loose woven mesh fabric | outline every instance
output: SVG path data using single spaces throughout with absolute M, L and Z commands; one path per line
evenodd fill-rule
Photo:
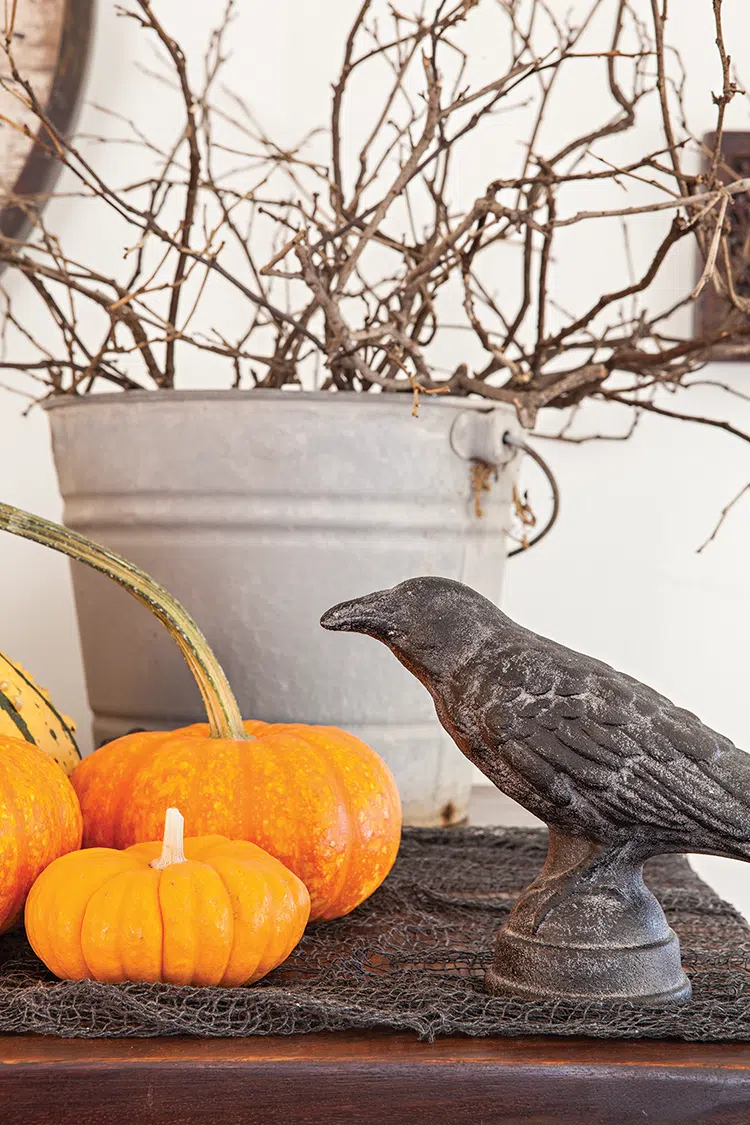
M 338 1030 L 386 1029 L 413 1032 L 425 1040 L 445 1035 L 500 1036 L 546 1034 L 609 1037 L 675 1037 L 692 1040 L 750 1040 L 750 930 L 740 915 L 701 881 L 682 857 L 664 857 L 647 864 L 646 877 L 681 940 L 684 965 L 693 982 L 693 1002 L 661 1010 L 622 1003 L 559 1002 L 490 997 L 483 989 L 483 975 L 491 960 L 495 934 L 518 894 L 538 873 L 546 852 L 546 833 L 534 829 L 406 829 L 397 865 L 378 893 L 345 919 L 311 927 L 287 963 L 254 986 L 230 989 L 56 981 L 40 964 L 19 932 L 0 939 L 0 1030 L 77 1037 L 191 1035 L 206 1037 L 284 1034 Z

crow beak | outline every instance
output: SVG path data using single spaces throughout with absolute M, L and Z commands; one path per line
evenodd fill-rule
M 387 623 L 382 604 L 382 592 L 377 592 L 363 597 L 340 603 L 325 612 L 321 618 L 320 623 L 323 628 L 333 631 L 345 631 L 358 632 L 378 636 Z

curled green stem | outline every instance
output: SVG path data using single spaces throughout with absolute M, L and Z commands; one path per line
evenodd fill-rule
M 73 531 L 9 505 L 0 503 L 0 529 L 41 544 L 62 553 L 108 576 L 149 609 L 166 628 L 179 647 L 200 690 L 206 710 L 212 738 L 247 739 L 252 737 L 245 731 L 238 706 L 225 674 L 199 627 L 185 609 L 167 590 L 139 568 L 116 553 Z

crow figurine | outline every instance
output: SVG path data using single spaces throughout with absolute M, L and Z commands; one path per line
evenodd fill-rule
M 439 720 L 460 749 L 495 785 L 549 825 L 549 853 L 542 873 L 519 899 L 499 935 L 494 962 L 485 979 L 489 991 L 530 996 L 627 1000 L 654 1005 L 688 1000 L 691 987 L 681 968 L 678 940 L 642 879 L 643 861 L 661 853 L 691 851 L 750 860 L 750 757 L 689 713 L 637 680 L 517 625 L 488 600 L 463 584 L 438 577 L 423 577 L 335 606 L 320 619 L 324 629 L 364 633 L 383 642 L 432 694 Z

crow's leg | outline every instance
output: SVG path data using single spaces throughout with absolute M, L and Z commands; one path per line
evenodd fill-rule
M 642 868 L 645 856 L 636 840 L 606 847 L 550 829 L 548 852 L 543 869 L 519 899 L 513 912 L 514 926 L 518 932 L 533 934 L 562 900 L 577 892 L 605 892 L 624 903 L 638 900 L 642 893 Z
M 510 916 L 515 932 L 533 935 L 554 905 L 573 891 L 576 886 L 582 885 L 601 864 L 605 854 L 600 846 L 578 837 L 573 837 L 550 828 L 548 851 L 544 866 L 540 873 L 519 898 Z

